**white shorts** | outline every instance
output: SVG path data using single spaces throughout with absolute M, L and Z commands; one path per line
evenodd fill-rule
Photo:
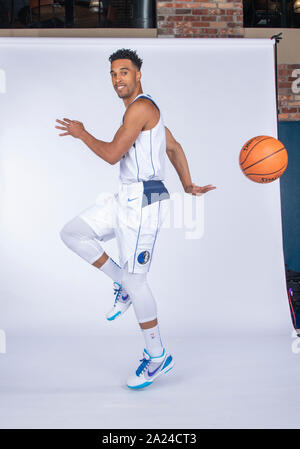
M 149 271 L 153 255 L 156 240 L 160 229 L 169 211 L 170 203 L 169 195 L 165 187 L 161 181 L 141 181 L 129 184 L 119 183 L 118 193 L 109 193 L 99 194 L 94 204 L 82 212 L 79 217 L 89 224 L 101 241 L 106 241 L 112 238 L 116 238 L 119 254 L 119 263 L 122 268 L 128 261 L 128 271 L 131 273 L 144 273 Z M 151 192 L 151 200 L 148 193 Z M 162 191 L 162 186 L 166 190 Z

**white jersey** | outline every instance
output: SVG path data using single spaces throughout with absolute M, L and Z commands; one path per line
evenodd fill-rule
M 133 145 L 120 161 L 120 182 L 127 184 L 134 182 L 153 180 L 164 180 L 165 176 L 166 146 L 166 139 L 165 128 L 163 118 L 160 110 L 156 103 L 149 94 L 142 93 L 137 96 L 130 104 L 139 98 L 146 98 L 153 102 L 160 112 L 160 117 L 159 121 L 151 130 L 141 131 Z

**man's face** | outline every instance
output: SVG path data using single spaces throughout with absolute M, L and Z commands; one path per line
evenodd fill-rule
M 141 76 L 141 74 L 138 70 L 134 65 L 131 60 L 127 59 L 119 59 L 111 62 L 111 77 L 114 88 L 120 98 L 127 98 L 131 96 L 135 92 L 136 88 Z

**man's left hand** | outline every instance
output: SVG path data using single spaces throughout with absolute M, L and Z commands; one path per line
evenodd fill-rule
M 216 187 L 211 184 L 201 187 L 196 185 L 193 183 L 184 188 L 185 192 L 194 195 L 201 195 L 211 190 L 216 189 Z

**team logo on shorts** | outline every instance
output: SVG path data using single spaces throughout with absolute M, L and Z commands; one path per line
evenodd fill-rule
M 137 258 L 138 262 L 141 264 L 145 264 L 149 261 L 150 257 L 150 255 L 149 251 L 144 251 L 140 253 L 139 254 Z

